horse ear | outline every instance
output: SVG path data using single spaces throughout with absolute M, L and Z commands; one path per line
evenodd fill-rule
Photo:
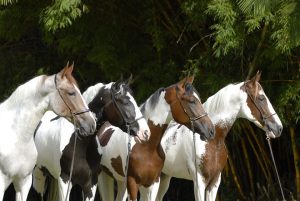
M 111 88 L 113 89 L 111 90 L 118 91 L 119 90 L 121 82 L 123 82 L 121 80 L 117 80 L 117 81 L 113 83 Z
M 68 75 L 72 74 L 74 66 L 74 61 L 70 67 L 69 64 L 69 60 L 66 65 L 59 73 L 62 79 L 65 75 L 70 74 Z
M 131 73 L 130 76 L 125 82 L 128 86 L 129 85 L 133 83 L 133 77 Z
M 259 82 L 261 75 L 261 71 L 257 71 L 256 75 L 252 78 L 251 77 L 251 81 L 254 85 L 256 82 Z
M 196 76 L 192 75 L 187 77 L 187 81 L 185 82 L 192 84 L 194 80 L 194 77 Z
M 190 76 L 188 76 L 183 79 L 178 83 L 183 86 L 187 83 L 188 83 L 192 84 L 194 79 L 194 75 Z

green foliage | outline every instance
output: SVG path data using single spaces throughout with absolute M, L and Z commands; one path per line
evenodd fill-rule
M 71 25 L 74 20 L 82 15 L 83 11 L 86 6 L 81 4 L 81 0 L 55 0 L 52 5 L 46 7 L 41 14 L 41 20 L 45 27 L 47 31 L 53 31 L 53 32 L 59 29 L 61 29 Z
M 16 0 L 0 0 L 0 5 L 2 5 L 6 6 L 10 4 L 16 3 L 18 1 Z
M 214 20 L 218 21 L 218 23 L 213 25 L 210 27 L 214 32 L 214 36 L 215 41 L 213 45 L 213 47 L 215 50 L 215 55 L 218 57 L 228 54 L 229 51 L 238 47 L 239 43 L 239 41 L 234 26 L 236 22 L 237 13 L 234 11 L 232 3 L 228 0 L 213 0 L 208 6 L 206 13 L 212 15 L 210 16 L 214 16 Z
M 286 124 L 294 126 L 294 125 L 298 124 L 298 122 L 300 118 L 300 81 L 298 80 L 297 82 L 290 85 L 286 87 L 285 91 L 281 94 L 279 101 L 279 109 L 280 115 Z

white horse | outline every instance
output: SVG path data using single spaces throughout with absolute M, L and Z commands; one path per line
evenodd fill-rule
M 41 125 L 36 132 L 35 141 L 37 147 L 38 153 L 37 165 L 34 171 L 34 177 L 33 186 L 38 193 L 43 197 L 46 187 L 46 176 L 43 170 L 45 169 L 57 180 L 59 200 L 63 201 L 67 198 L 69 200 L 67 191 L 71 164 L 74 145 L 74 125 L 63 118 L 58 119 L 54 121 L 52 119 L 56 117 L 52 112 L 48 112 L 43 116 Z M 84 99 L 89 103 L 90 110 L 94 113 L 97 118 L 97 123 L 100 127 L 104 121 L 109 121 L 114 125 L 123 129 L 126 133 L 128 125 L 130 129 L 130 134 L 135 136 L 136 140 L 143 141 L 147 141 L 150 135 L 150 130 L 137 105 L 132 95 L 127 82 L 117 82 L 115 83 L 105 84 L 99 83 L 88 88 L 83 94 Z M 75 154 L 72 178 L 71 179 L 71 186 L 77 184 L 81 186 L 83 190 L 85 201 L 92 200 L 91 195 L 95 195 L 98 173 L 99 175 L 100 164 L 97 149 L 97 144 L 95 134 L 93 136 L 77 140 Z M 49 191 L 55 192 L 56 185 Z
M 160 143 L 163 134 L 169 122 L 172 120 L 185 125 L 198 132 L 203 139 L 211 139 L 214 135 L 214 127 L 204 110 L 198 95 L 195 91 L 192 85 L 193 77 L 181 81 L 164 89 L 159 89 L 147 99 L 145 103 L 141 106 L 141 110 L 148 122 L 151 132 L 151 136 L 148 142 L 142 143 L 137 143 L 131 138 L 131 152 L 129 157 L 127 178 L 126 179 L 127 149 L 129 140 L 127 135 L 120 130 L 108 124 L 103 126 L 98 133 L 99 143 L 101 147 L 99 149 L 102 154 L 101 163 L 103 170 L 99 176 L 98 187 L 103 201 L 114 200 L 113 189 L 113 180 L 107 175 L 109 174 L 117 180 L 118 188 L 118 194 L 116 200 L 122 200 L 126 199 L 126 183 L 130 199 L 136 201 L 138 190 L 140 190 L 142 200 L 149 196 L 152 184 L 158 180 L 163 165 L 164 155 Z
M 265 131 L 268 137 L 273 138 L 280 136 L 282 129 L 282 124 L 279 118 L 275 112 L 269 100 L 265 94 L 262 87 L 258 82 L 260 78 L 260 72 L 249 81 L 243 82 L 236 84 L 232 84 L 228 85 L 209 98 L 204 104 L 204 108 L 208 113 L 214 124 L 216 129 L 216 135 L 213 140 L 203 141 L 197 137 L 195 142 L 196 150 L 196 164 L 197 169 L 195 171 L 195 156 L 193 136 L 190 130 L 184 126 L 178 128 L 178 124 L 174 123 L 169 126 L 165 133 L 161 142 L 166 157 L 162 172 L 158 195 L 155 201 L 161 201 L 168 188 L 171 177 L 181 178 L 194 181 L 194 193 L 196 201 L 215 201 L 217 192 L 221 179 L 221 172 L 226 164 L 227 156 L 227 152 L 225 142 L 225 138 L 230 129 L 237 118 L 245 118 L 252 122 L 257 126 Z
M 43 115 L 48 110 L 52 110 L 58 115 L 68 117 L 68 119 L 74 118 L 81 131 L 87 135 L 95 130 L 95 121 L 92 115 L 89 111 L 87 105 L 83 99 L 74 79 L 71 74 L 73 69 L 73 65 L 69 67 L 68 64 L 62 71 L 57 74 L 50 76 L 42 75 L 34 78 L 17 88 L 7 100 L 0 104 L 0 120 L 2 127 L 0 134 L 0 200 L 2 200 L 5 191 L 10 183 L 13 183 L 16 193 L 16 201 L 26 201 L 32 181 L 32 177 L 31 173 L 36 162 L 37 157 L 37 153 L 33 138 L 33 134 L 35 129 Z

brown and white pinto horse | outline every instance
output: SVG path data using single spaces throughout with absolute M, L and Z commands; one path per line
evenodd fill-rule
M 96 134 L 77 140 L 74 161 L 72 178 L 69 177 L 72 161 L 75 139 L 74 126 L 63 118 L 52 121 L 55 116 L 52 112 L 47 112 L 42 119 L 42 125 L 36 130 L 35 141 L 38 152 L 37 166 L 35 167 L 33 185 L 36 191 L 43 197 L 46 186 L 46 172 L 58 181 L 53 182 L 49 190 L 49 194 L 54 195 L 58 184 L 58 198 L 53 201 L 64 201 L 68 196 L 67 190 L 69 181 L 71 180 L 71 185 L 79 185 L 83 191 L 84 201 L 92 200 L 96 190 L 97 180 L 100 169 L 100 157 L 97 150 Z M 138 141 L 145 141 L 149 139 L 150 131 L 146 121 L 143 117 L 132 95 L 132 91 L 127 83 L 131 81 L 117 81 L 117 82 L 106 84 L 99 83 L 88 88 L 82 95 L 88 103 L 91 111 L 95 114 L 97 121 L 97 129 L 106 121 L 110 121 L 113 125 L 120 127 L 126 133 L 129 125 L 129 134 L 134 136 Z
M 227 151 L 225 143 L 225 139 L 230 129 L 237 118 L 246 118 L 265 131 L 267 136 L 271 138 L 280 137 L 282 129 L 282 123 L 274 110 L 262 87 L 259 83 L 261 74 L 258 72 L 251 80 L 235 84 L 228 85 L 209 98 L 203 105 L 209 116 L 212 120 L 215 126 L 216 132 L 216 137 L 205 142 L 198 138 L 194 142 L 192 133 L 185 126 L 181 126 L 175 123 L 170 125 L 166 131 L 161 142 L 166 158 L 162 172 L 159 190 L 156 201 L 162 201 L 164 195 L 168 188 L 171 177 L 183 178 L 194 182 L 195 201 L 215 201 L 217 192 L 221 179 L 221 173 L 227 161 Z M 196 171 L 195 168 L 195 154 L 194 143 L 196 150 Z M 152 195 L 155 196 L 155 191 Z
M 204 110 L 198 94 L 192 85 L 194 77 L 192 76 L 166 88 L 160 89 L 150 96 L 145 103 L 141 106 L 141 110 L 148 123 L 151 133 L 150 140 L 142 144 L 131 139 L 131 152 L 129 158 L 128 172 L 126 181 L 126 163 L 127 155 L 126 153 L 129 139 L 126 134 L 119 130 L 119 129 L 108 124 L 103 126 L 98 132 L 98 136 L 101 147 L 99 149 L 102 153 L 101 163 L 103 170 L 99 176 L 98 187 L 103 200 L 109 201 L 114 199 L 113 192 L 113 179 L 109 177 L 112 176 L 117 180 L 118 186 L 118 191 L 117 200 L 122 200 L 126 199 L 126 182 L 130 199 L 131 200 L 137 200 L 138 190 L 140 190 L 141 196 L 141 200 L 147 199 L 152 188 L 151 187 L 154 182 L 158 181 L 163 165 L 165 157 L 160 143 L 162 136 L 170 121 L 174 120 L 179 123 L 184 125 L 200 134 L 201 139 L 205 140 L 214 138 L 215 133 L 214 126 Z

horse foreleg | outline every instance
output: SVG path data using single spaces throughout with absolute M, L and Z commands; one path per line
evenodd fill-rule
M 90 197 L 86 197 L 85 201 L 94 201 L 96 193 L 97 187 L 97 185 L 94 185 L 94 187 L 93 185 L 91 189 L 92 193 L 92 197 L 88 198 Z
M 42 200 L 43 200 L 44 192 L 45 194 L 46 184 L 46 178 L 47 178 L 43 172 L 40 168 L 36 166 L 33 171 L 32 176 L 33 174 L 33 184 L 32 184 L 35 191 L 40 195 Z
M 215 201 L 216 199 L 218 188 L 220 184 L 221 180 L 221 172 L 218 177 L 217 176 L 216 181 L 214 185 L 209 188 L 211 189 L 207 189 L 205 193 L 206 193 L 206 201 Z
M 14 181 L 13 182 L 16 192 L 16 201 L 26 201 L 30 188 L 32 184 L 32 174 L 29 174 L 29 175 L 21 179 L 18 179 Z
M 113 201 L 114 199 L 114 182 L 113 178 L 109 176 L 109 175 L 102 171 L 99 175 L 98 178 L 98 188 L 100 196 L 103 201 Z
M 138 186 L 134 178 L 135 177 L 128 176 L 127 181 L 127 187 L 129 198 L 130 201 L 135 201 L 137 200 L 138 190 Z
M 72 183 L 70 183 L 69 192 L 68 191 L 68 184 L 69 186 L 68 182 L 64 182 L 60 176 L 58 179 L 58 187 L 59 197 L 59 201 L 62 201 L 69 200 L 70 192 L 72 187 Z M 67 196 L 67 200 L 66 198 Z
M 125 182 L 121 181 L 117 181 L 117 194 L 116 201 L 126 201 L 127 197 L 128 193 L 127 195 L 127 190 L 125 184 Z
M 160 177 L 160 182 L 158 192 L 156 196 L 156 201 L 163 201 L 163 198 L 167 191 L 168 190 L 171 178 L 171 177 L 162 173 Z
M 203 182 L 202 177 L 201 175 L 197 173 L 198 174 L 197 179 L 198 177 L 198 181 L 196 178 L 194 178 L 193 183 L 194 187 L 194 191 L 195 201 L 205 201 L 205 192 L 206 184 Z
M 0 169 L 0 200 L 3 200 L 4 194 L 5 191 L 11 182 L 11 180 L 12 179 L 8 178 L 5 174 L 4 175 Z
M 139 188 L 140 192 L 140 201 L 155 201 L 159 186 L 160 182 L 158 181 L 159 182 L 154 182 L 150 187 L 146 187 L 148 188 L 142 186 Z

